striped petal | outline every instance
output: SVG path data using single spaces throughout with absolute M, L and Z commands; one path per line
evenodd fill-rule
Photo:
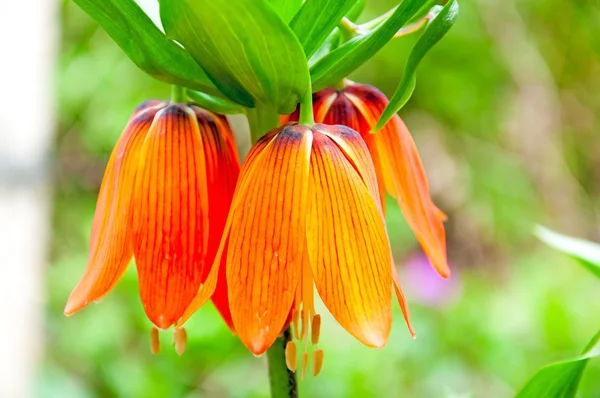
M 339 147 L 365 182 L 373 198 L 378 204 L 381 203 L 380 192 L 373 162 L 366 143 L 356 131 L 343 125 L 327 126 L 320 127 L 316 124 L 315 128 L 333 140 Z
M 224 117 L 194 106 L 191 106 L 196 115 L 205 155 L 206 174 L 209 218 L 208 250 L 206 257 L 206 264 L 212 264 L 216 255 L 224 229 L 240 169 L 236 145 L 230 126 Z M 227 284 L 225 276 L 225 269 L 220 271 L 215 291 L 212 297 L 213 302 L 227 324 L 233 331 L 233 327 L 227 295 Z M 211 268 L 206 265 L 200 281 L 205 282 Z
M 306 208 L 309 159 L 312 137 L 307 127 L 290 126 L 284 128 L 267 143 L 265 139 L 258 142 L 259 151 L 252 151 L 243 167 L 228 221 L 227 279 L 229 287 L 230 307 L 235 328 L 242 342 L 256 355 L 262 354 L 276 339 L 288 318 L 303 265 L 305 242 L 304 212 Z
M 232 210 L 230 210 L 221 239 L 220 244 L 213 263 L 211 274 L 216 270 L 218 274 L 218 282 L 212 298 L 219 311 L 232 331 L 234 330 L 233 324 L 229 307 L 228 286 L 226 279 L 226 265 L 227 251 L 229 239 L 229 232 L 231 229 L 231 216 Z M 267 146 L 277 133 L 273 131 L 266 134 L 253 145 L 245 159 L 244 166 L 240 171 L 238 183 L 235 190 L 240 191 L 242 188 L 242 184 L 246 185 L 251 182 L 248 176 L 249 169 L 255 169 L 250 166 L 261 153 L 263 149 Z M 206 302 L 207 298 L 205 293 L 206 289 L 202 289 L 186 309 L 184 313 L 177 323 L 178 326 L 182 325 L 196 311 Z M 243 201 L 234 191 L 234 196 L 230 208 L 232 209 L 241 205 Z M 225 301 L 227 301 L 227 308 L 225 308 Z
M 193 111 L 182 105 L 172 104 L 158 112 L 142 147 L 133 203 L 133 249 L 139 276 L 140 294 L 145 311 L 151 321 L 159 328 L 168 328 L 176 322 L 197 293 L 203 277 L 212 264 L 206 261 L 208 249 L 209 233 L 207 182 L 207 169 L 204 144 L 199 132 L 197 120 Z M 213 293 L 216 282 L 216 272 L 206 278 L 203 290 L 211 290 L 208 297 Z
M 443 223 L 445 216 L 433 203 L 430 196 L 429 186 L 415 144 L 408 130 L 397 114 L 380 131 L 371 134 L 370 130 L 374 127 L 387 102 L 383 94 L 373 88 L 359 85 L 346 87 L 346 95 L 354 104 L 363 116 L 368 127 L 361 127 L 361 132 L 381 166 L 384 184 L 387 190 L 398 202 L 408 223 L 414 232 L 434 267 L 442 277 L 450 276 L 450 270 L 447 262 L 446 253 L 445 233 Z
M 113 288 L 125 271 L 132 257 L 132 248 L 129 221 L 130 206 L 141 147 L 155 114 L 165 104 L 159 103 L 145 103 L 135 111 L 112 153 L 101 185 L 92 226 L 88 263 L 83 276 L 71 294 L 64 311 L 67 316 L 78 311 L 93 301 L 99 300 Z
M 387 341 L 391 325 L 391 300 L 392 280 L 390 267 L 391 254 L 382 214 L 365 181 L 338 144 L 326 135 L 315 132 L 310 163 L 309 200 L 307 222 L 307 244 L 309 258 L 317 289 L 324 303 L 339 323 L 366 346 L 382 347 Z

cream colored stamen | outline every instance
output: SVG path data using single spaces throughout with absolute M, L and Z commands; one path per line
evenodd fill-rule
M 186 329 L 182 327 L 174 330 L 174 335 L 175 349 L 178 355 L 182 355 L 185 351 L 187 343 L 187 334 Z
M 308 363 L 308 353 L 306 352 L 304 352 L 302 358 L 302 370 L 301 379 L 304 380 L 305 378 L 306 370 Z
M 299 316 L 299 312 L 296 308 L 292 313 L 292 321 L 294 338 L 297 339 L 301 338 L 300 337 L 298 328 Z
M 159 354 L 160 350 L 160 346 L 159 333 L 158 329 L 155 327 L 153 327 L 150 332 L 150 346 L 152 354 L 156 355 Z

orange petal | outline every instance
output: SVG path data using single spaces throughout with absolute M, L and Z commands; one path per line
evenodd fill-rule
M 256 150 L 248 156 L 250 162 L 244 164 L 228 220 L 229 230 L 229 249 L 227 253 L 227 280 L 229 288 L 230 308 L 235 328 L 244 344 L 256 355 L 262 354 L 275 340 L 281 331 L 289 315 L 302 268 L 303 253 L 305 249 L 305 239 L 304 212 L 306 208 L 309 158 L 312 136 L 308 127 L 290 126 L 284 128 L 265 145 L 265 140 L 259 141 L 260 154 Z
M 142 148 L 133 202 L 133 247 L 139 278 L 141 300 L 149 319 L 158 327 L 164 329 L 172 325 L 179 319 L 198 291 L 205 269 L 213 264 L 206 261 L 209 234 L 207 180 L 205 149 L 194 112 L 182 105 L 172 104 L 158 112 Z
M 224 229 L 240 169 L 235 140 L 229 124 L 224 117 L 194 106 L 191 106 L 196 115 L 205 155 L 206 174 L 209 216 L 209 225 L 208 248 L 206 258 L 206 264 L 212 264 L 218 249 Z M 213 302 L 229 327 L 233 330 L 227 295 L 227 283 L 225 279 L 225 269 L 219 271 L 217 286 L 212 298 Z M 201 280 L 204 282 L 211 267 L 205 266 Z
M 414 339 L 416 335 L 410 320 L 410 315 L 407 302 L 406 301 L 405 296 L 401 287 L 399 276 L 396 269 L 395 265 L 392 261 L 392 276 L 395 293 L 406 323 L 410 333 Z
M 110 157 L 100 189 L 91 231 L 88 263 L 83 276 L 71 294 L 69 298 L 64 311 L 66 315 L 70 315 L 78 311 L 93 301 L 100 299 L 111 290 L 121 277 L 130 261 L 132 256 L 131 233 L 128 225 L 131 199 L 133 195 L 133 190 L 140 150 L 146 134 L 152 122 L 154 115 L 162 105 L 150 109 L 144 108 L 136 111 L 124 131 Z
M 435 269 L 444 277 L 449 277 L 450 271 L 446 256 L 446 246 L 443 222 L 445 216 L 433 203 L 430 196 L 428 183 L 415 145 L 408 130 L 397 114 L 381 130 L 368 136 L 369 132 L 364 132 L 365 128 L 361 128 L 361 132 L 370 142 L 372 153 L 376 153 L 382 167 L 384 183 L 387 190 L 398 202 L 409 225 L 412 229 Z M 361 113 L 370 128 L 374 127 L 387 101 L 383 95 L 371 88 L 367 95 L 363 86 L 352 86 L 346 94 Z
M 373 162 L 366 143 L 356 131 L 342 125 L 320 127 L 320 125 L 315 125 L 315 129 L 328 136 L 340 147 L 344 154 L 365 182 L 372 196 L 377 204 L 381 203 L 380 192 Z
M 361 342 L 371 347 L 382 347 L 387 341 L 391 325 L 391 294 L 392 286 L 390 249 L 382 215 L 364 180 L 337 144 L 325 135 L 315 132 L 310 164 L 309 199 L 307 222 L 307 241 L 308 253 L 317 289 L 324 303 L 338 322 Z
M 314 97 L 324 98 L 316 103 L 315 108 L 319 107 L 320 111 L 315 113 L 315 121 L 331 125 L 344 125 L 356 131 L 360 131 L 361 127 L 361 122 L 365 118 L 359 117 L 357 109 L 347 96 L 342 93 L 337 95 L 333 101 L 319 92 Z M 372 152 L 366 137 L 362 137 L 367 145 L 369 151 L 371 155 L 369 157 L 374 165 L 377 181 L 383 181 L 381 175 L 382 171 L 379 158 Z M 385 186 L 381 183 L 376 182 L 374 186 L 369 180 L 369 187 L 377 187 L 379 200 L 383 211 L 385 211 Z
M 208 300 L 207 291 L 213 289 L 214 293 L 212 298 L 215 305 L 232 331 L 235 332 L 231 315 L 228 294 L 228 285 L 226 281 L 226 262 L 229 237 L 229 232 L 231 228 L 231 214 L 227 219 L 218 250 L 211 269 L 209 277 L 214 274 L 215 278 L 218 274 L 218 281 L 206 281 L 199 290 L 197 295 L 186 309 L 184 313 L 177 323 L 178 326 L 183 325 L 192 314 L 196 311 Z M 244 163 L 244 168 L 240 170 L 239 181 L 240 185 L 246 186 L 251 182 L 249 178 L 244 178 L 251 166 L 258 157 L 276 134 L 275 129 L 262 137 L 253 145 L 248 154 Z M 232 201 L 231 208 L 235 208 L 235 195 Z M 237 199 L 238 207 L 242 202 L 239 197 Z M 235 188 L 239 191 L 241 187 Z M 209 282 L 215 285 L 208 285 Z M 213 286 L 211 289 L 206 286 Z

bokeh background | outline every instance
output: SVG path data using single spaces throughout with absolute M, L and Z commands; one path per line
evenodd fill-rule
M 449 281 L 440 280 L 432 271 L 394 201 L 389 198 L 388 230 L 410 305 L 418 339 L 411 340 L 397 306 L 390 341 L 384 350 L 368 350 L 325 316 L 320 347 L 326 352 L 322 375 L 299 382 L 303 397 L 510 397 L 543 364 L 577 355 L 600 327 L 600 281 L 576 263 L 540 243 L 532 234 L 536 223 L 588 239 L 600 240 L 598 221 L 600 186 L 600 8 L 595 1 L 545 0 L 471 0 L 461 2 L 461 14 L 455 27 L 426 57 L 419 69 L 416 93 L 401 114 L 413 134 L 427 170 L 435 201 L 449 216 L 447 227 L 449 255 L 455 273 Z M 149 328 L 139 300 L 135 268 L 131 267 L 114 291 L 101 302 L 68 319 L 61 314 L 67 297 L 84 270 L 95 200 L 106 161 L 133 108 L 147 98 L 168 98 L 169 87 L 142 74 L 100 28 L 70 0 L 59 1 L 61 28 L 56 84 L 55 166 L 53 172 L 53 210 L 50 257 L 46 270 L 44 339 L 45 353 L 36 378 L 34 395 L 41 398 L 160 397 L 268 397 L 266 358 L 255 358 L 232 336 L 210 304 L 202 308 L 187 325 L 190 343 L 184 356 L 175 355 L 170 333 L 162 333 L 162 353 L 154 357 L 149 350 Z M 391 96 L 402 74 L 404 62 L 416 36 L 396 39 L 350 78 L 374 85 Z M 600 361 L 591 361 L 582 381 L 580 397 L 600 397 Z M 369 19 L 394 6 L 392 0 L 369 1 L 363 20 Z

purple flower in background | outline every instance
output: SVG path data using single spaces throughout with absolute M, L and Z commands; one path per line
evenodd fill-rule
M 426 255 L 420 252 L 409 257 L 400 268 L 399 271 L 407 296 L 418 303 L 432 307 L 439 307 L 446 306 L 456 301 L 462 293 L 462 285 L 459 274 L 455 271 L 450 278 L 446 279 L 442 278 L 432 267 Z

